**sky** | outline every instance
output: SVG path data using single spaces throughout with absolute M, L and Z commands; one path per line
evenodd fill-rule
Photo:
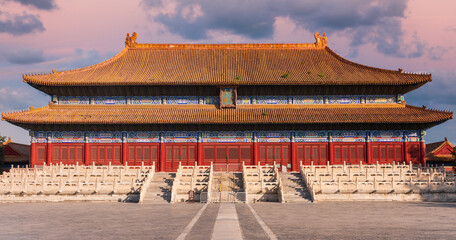
M 53 68 L 59 71 L 84 67 L 109 59 L 123 49 L 126 33 L 137 32 L 139 43 L 313 43 L 313 32 L 327 32 L 329 47 L 345 58 L 355 62 L 380 68 L 393 69 L 403 68 L 407 72 L 421 72 L 432 73 L 433 81 L 405 95 L 406 102 L 412 105 L 456 112 L 456 33 L 456 1 L 452 0 L 293 0 L 181 0 L 132 0 L 126 1 L 110 0 L 0 0 L 0 112 L 17 111 L 47 105 L 51 97 L 36 90 L 22 81 L 22 74 L 51 72 Z M 442 124 L 427 130 L 426 142 L 441 141 L 445 137 L 456 144 L 456 120 L 450 120 Z M 0 135 L 10 136 L 14 142 L 29 143 L 30 139 L 27 131 L 1 120 L 0 125 Z

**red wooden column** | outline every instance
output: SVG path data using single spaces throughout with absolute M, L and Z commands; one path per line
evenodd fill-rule
M 202 138 L 202 134 L 200 133 L 196 133 L 198 134 L 197 137 L 197 165 L 202 165 L 203 159 L 203 149 Z
M 165 170 L 165 156 L 166 154 L 165 149 L 164 138 L 163 133 L 160 133 L 160 137 L 159 148 L 160 148 L 159 155 L 159 168 L 158 168 L 160 172 L 164 172 Z
M 122 133 L 122 151 L 121 149 L 122 154 L 121 161 L 124 166 L 127 162 L 127 138 L 126 133 Z
M 84 140 L 84 163 L 85 165 L 89 165 L 90 163 L 89 145 L 89 138 L 87 133 L 85 133 Z
M 52 138 L 49 134 L 49 136 L 47 136 L 47 140 L 46 149 L 47 153 L 46 157 L 46 161 L 45 161 L 48 166 L 52 161 Z
M 37 153 L 36 144 L 33 136 L 32 138 L 30 152 L 30 167 L 33 167 L 35 165 L 37 158 Z
M 368 164 L 372 164 L 372 158 L 370 149 L 371 145 L 370 140 L 370 136 L 366 136 L 365 153 L 365 162 Z
M 425 160 L 426 151 L 425 153 L 426 148 L 425 141 L 423 140 L 421 141 L 420 142 L 420 152 L 419 156 L 420 158 L 420 162 L 423 168 L 426 164 L 426 158 Z
M 424 137 L 426 133 L 422 130 L 421 132 L 420 130 L 420 134 L 419 151 L 419 161 L 422 167 L 424 167 L 426 165 L 426 161 L 425 159 L 426 153 L 425 151 L 426 147 Z
M 333 162 L 334 164 L 334 157 L 333 142 L 332 138 L 331 133 L 329 133 L 328 140 L 328 160 L 332 166 Z
M 290 150 L 291 157 L 292 171 L 299 171 L 299 169 L 300 167 L 298 162 L 297 161 L 295 137 L 294 133 L 291 133 Z
M 254 159 L 253 163 L 254 165 L 258 165 L 259 154 L 258 149 L 258 141 L 256 136 L 254 132 L 253 135 L 253 161 Z
M 409 162 L 408 158 L 407 157 L 407 133 L 404 133 L 403 140 L 403 151 L 402 149 L 403 159 L 404 163 L 408 164 Z

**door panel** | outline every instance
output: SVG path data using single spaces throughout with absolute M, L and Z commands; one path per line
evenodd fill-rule
M 327 160 L 327 148 L 327 143 L 298 143 L 297 145 L 296 143 L 297 155 L 297 160 L 298 162 L 302 162 L 303 165 L 309 165 L 312 163 L 315 165 L 322 165 L 326 164 Z
M 130 143 L 127 148 L 128 149 L 127 156 L 128 165 L 136 166 L 140 165 L 144 162 L 144 165 L 152 165 L 154 162 L 157 170 L 158 169 L 159 145 L 157 144 L 132 144 Z
M 259 144 L 260 164 L 263 165 L 274 165 L 274 161 L 278 166 L 279 170 L 281 170 L 282 166 L 284 166 L 291 171 L 290 143 L 265 143 L 263 144 Z
M 180 162 L 184 166 L 194 165 L 196 160 L 196 144 L 173 144 L 171 145 L 167 145 L 165 148 L 166 155 L 165 158 L 165 171 L 170 172 L 176 172 Z
M 367 163 L 365 156 L 365 143 L 334 143 L 334 155 L 333 164 L 343 164 L 344 162 L 347 164 L 359 164 L 360 162 Z

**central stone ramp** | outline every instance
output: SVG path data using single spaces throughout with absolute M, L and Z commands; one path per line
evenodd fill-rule
M 146 192 L 142 203 L 155 204 L 169 203 L 171 199 L 171 189 L 175 175 L 175 173 L 160 172 L 156 172 L 154 175 L 152 180 Z
M 242 173 L 226 172 L 214 172 L 213 175 L 210 194 L 210 202 L 245 202 L 245 194 L 243 184 L 243 177 Z
M 311 202 L 311 197 L 309 192 L 303 181 L 300 172 L 282 172 L 280 175 L 281 181 L 283 188 L 283 202 L 288 203 L 304 203 Z

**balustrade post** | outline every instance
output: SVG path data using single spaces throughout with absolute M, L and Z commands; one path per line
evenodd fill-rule
M 323 192 L 323 183 L 321 175 L 320 178 L 320 191 Z
M 96 178 L 95 187 L 95 191 L 93 192 L 98 193 L 99 191 L 99 185 L 100 185 L 98 177 Z
M 59 182 L 59 188 L 58 192 L 61 193 L 63 191 L 63 187 L 64 183 L 63 182 L 63 178 L 61 178 Z
M 377 180 L 375 176 L 374 178 L 374 192 L 378 191 L 377 190 Z
M 25 179 L 24 183 L 23 184 L 23 191 L 21 192 L 26 193 L 27 193 L 28 187 L 28 179 Z
M 116 179 L 114 179 L 113 186 L 113 190 L 112 191 L 114 195 L 117 191 L 117 188 L 118 184 Z M 148 187 L 144 185 L 148 184 L 147 183 L 147 180 L 143 185 L 143 187 Z
M 356 188 L 355 189 L 357 193 L 359 190 L 359 186 L 358 185 L 359 181 L 357 176 L 355 179 Z
M 41 184 L 41 193 L 43 193 L 44 195 L 45 189 L 45 178 L 43 178 Z
M 80 193 L 81 189 L 81 180 L 82 179 L 78 178 L 77 187 L 77 191 L 75 192 Z
M 341 192 L 341 180 L 339 176 L 338 178 L 338 188 L 337 192 Z

